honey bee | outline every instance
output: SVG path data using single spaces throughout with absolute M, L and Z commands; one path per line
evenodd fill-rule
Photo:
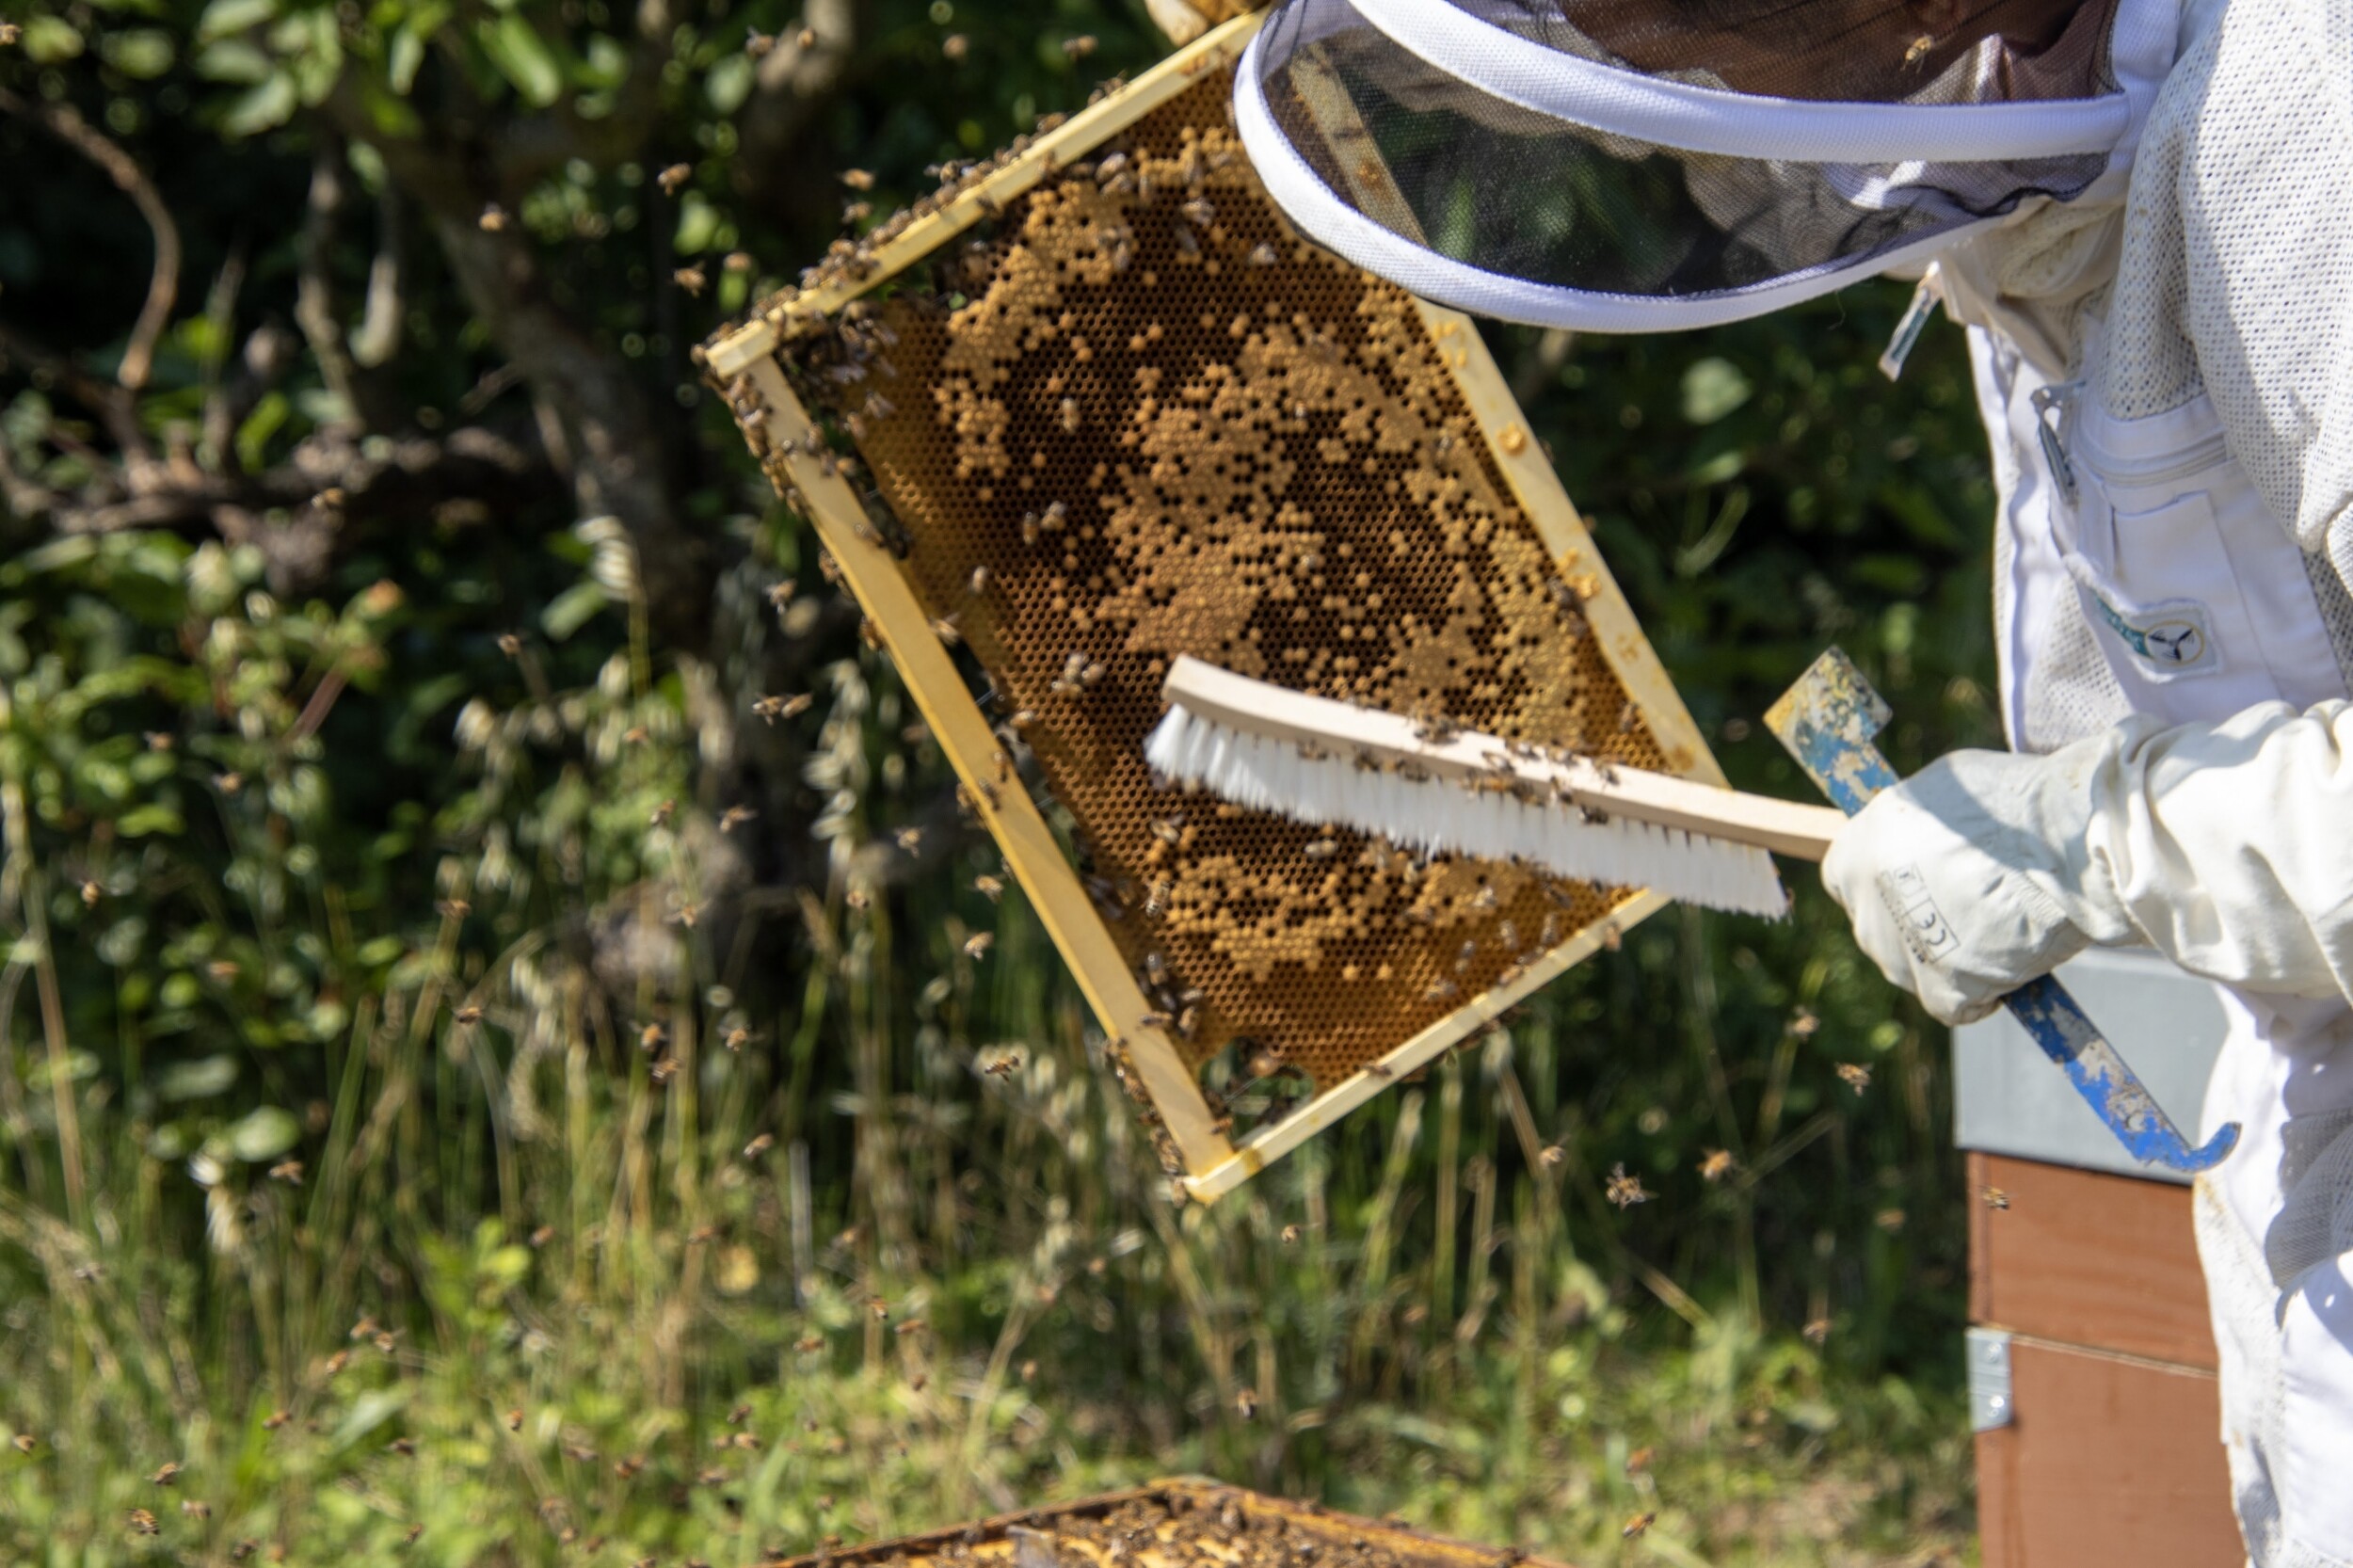
M 1850 1063 L 1840 1063 L 1835 1068 L 1837 1075 L 1859 1096 L 1866 1090 L 1871 1080 L 1871 1069 L 1866 1065 Z
M 680 1064 L 674 1059 L 665 1057 L 656 1061 L 649 1066 L 648 1073 L 651 1083 L 657 1087 L 665 1087 L 680 1070 Z
M 195 1498 L 184 1498 L 181 1503 L 180 1508 L 184 1516 L 200 1521 L 207 1520 L 211 1517 L 212 1510 L 210 1504 L 202 1500 Z M 421 1533 L 422 1526 L 415 1528 Z
M 813 705 L 814 697 L 812 694 L 800 694 L 790 696 L 767 696 L 757 699 L 753 705 L 754 713 L 772 726 L 780 719 L 790 719 L 805 712 Z
M 1819 1029 L 1819 1018 L 1811 1009 L 1801 1006 L 1794 1011 L 1787 1026 L 1789 1033 L 1796 1038 L 1802 1040 L 1812 1037 Z
M 1459 992 L 1460 986 L 1451 979 L 1442 979 L 1427 988 L 1424 993 L 1424 1000 L 1438 1001 L 1449 1000 Z
M 1174 885 L 1166 878 L 1157 878 L 1149 885 L 1144 907 L 1144 914 L 1148 918 L 1158 918 L 1165 911 L 1166 902 Z
M 1826 1317 L 1811 1320 L 1801 1330 L 1802 1336 L 1810 1343 L 1817 1347 L 1824 1344 L 1833 1327 L 1832 1320 Z
M 803 1336 L 795 1342 L 794 1349 L 801 1353 L 811 1353 L 824 1349 L 824 1341 L 821 1335 L 811 1334 Z
M 1613 1166 L 1606 1186 L 1606 1196 L 1609 1202 L 1623 1210 L 1635 1205 L 1648 1201 L 1653 1195 L 1644 1189 L 1639 1177 L 1627 1174 L 1621 1161 Z
M 1312 841 L 1302 847 L 1302 854 L 1311 861 L 1320 862 L 1331 858 L 1337 852 L 1338 846 L 1335 839 L 1323 838 Z
M 699 296 L 707 285 L 707 275 L 700 266 L 684 266 L 673 270 L 673 281 L 692 296 Z
M 1711 1182 L 1720 1180 L 1737 1168 L 1737 1161 L 1729 1151 L 1721 1149 L 1706 1150 L 1699 1168 L 1704 1178 Z
M 160 1525 L 153 1512 L 143 1508 L 133 1508 L 128 1514 L 128 1524 L 135 1534 L 152 1536 L 159 1534 Z
M 974 568 L 968 580 L 968 590 L 972 596 L 980 596 L 985 592 L 990 579 L 989 569 L 984 564 Z
M 967 58 L 969 49 L 969 40 L 967 35 L 958 33 L 948 35 L 942 41 L 942 55 L 951 63 L 960 63 Z
M 1644 1446 L 1635 1449 L 1628 1454 L 1625 1463 L 1625 1472 L 1631 1477 L 1646 1472 L 1655 1457 L 1655 1448 Z
M 281 1408 L 273 1410 L 263 1423 L 264 1430 L 274 1432 L 288 1424 L 292 1418 L 291 1412 Z
M 1988 1185 L 1981 1190 L 1981 1201 L 1991 1209 L 2006 1211 L 2011 1207 L 2010 1195 L 1999 1187 Z
M 508 225 L 508 216 L 496 201 L 485 205 L 477 218 L 477 226 L 482 232 L 495 233 L 503 232 Z
M 747 35 L 744 46 L 745 53 L 756 58 L 764 57 L 773 51 L 777 40 L 775 37 L 754 31 Z
M 1285 1245 L 1296 1244 L 1302 1236 L 1302 1227 L 1294 1223 L 1284 1226 L 1280 1234 L 1281 1240 Z
M 1903 69 L 1915 70 L 1921 67 L 1934 48 L 1935 40 L 1933 35 L 1924 33 L 1919 35 L 1908 45 L 1902 60 Z
M 303 1160 L 290 1159 L 278 1162 L 270 1167 L 266 1175 L 272 1179 L 288 1185 L 299 1187 L 302 1183 L 305 1168 Z
M 175 1484 L 184 1467 L 178 1462 L 166 1462 L 149 1478 L 152 1484 L 162 1486 L 169 1486 Z
M 993 933 L 982 932 L 971 936 L 963 945 L 963 950 L 967 956 L 976 960 L 984 957 L 995 940 Z
M 1254 1420 L 1258 1407 L 1258 1400 L 1255 1391 L 1245 1387 L 1237 1392 L 1235 1406 L 1238 1416 L 1245 1422 Z
M 1654 1523 L 1657 1516 L 1656 1510 L 1638 1513 L 1629 1518 L 1621 1528 L 1622 1540 L 1635 1540 L 1641 1538 Z
M 984 874 L 975 876 L 973 887 L 992 903 L 999 902 L 1004 889 L 1004 884 L 999 877 Z
M 666 1031 L 660 1023 L 649 1023 L 642 1027 L 639 1037 L 639 1047 L 642 1052 L 651 1054 L 663 1045 L 666 1038 Z
M 775 1140 L 772 1134 L 763 1133 L 757 1135 L 746 1144 L 742 1151 L 744 1160 L 756 1160 L 769 1151 L 774 1145 Z
M 1215 204 L 1205 197 L 1196 196 L 1184 202 L 1179 209 L 1187 219 L 1199 228 L 1206 230 L 1213 225 L 1216 216 Z
M 1276 265 L 1280 258 L 1272 244 L 1262 242 L 1252 249 L 1247 259 L 1250 265 L 1257 267 L 1264 267 Z
M 673 817 L 676 808 L 676 799 L 665 799 L 650 814 L 648 820 L 649 825 L 657 828 L 666 826 Z
M 1076 399 L 1066 397 L 1061 400 L 1059 410 L 1059 422 L 1064 433 L 1075 434 L 1081 428 L 1082 417 L 1080 407 Z
M 718 822 L 719 830 L 724 834 L 731 833 L 734 829 L 754 820 L 758 814 L 755 808 L 741 804 L 725 808 Z
M 840 178 L 842 184 L 852 189 L 863 192 L 871 190 L 875 186 L 875 177 L 868 170 L 854 168 L 841 171 Z
M 1559 1144 L 1545 1146 L 1540 1152 L 1538 1158 L 1539 1164 L 1545 1169 L 1556 1168 L 1565 1160 L 1566 1153 Z
M 1086 58 L 1095 53 L 1097 46 L 1097 40 L 1092 35 L 1079 35 L 1064 40 L 1062 44 L 1062 51 L 1067 59 L 1074 62 Z

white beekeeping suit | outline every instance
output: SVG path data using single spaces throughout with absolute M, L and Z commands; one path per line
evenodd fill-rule
M 1967 322 L 2002 500 L 1995 568 L 2005 721 L 2017 754 L 1959 753 L 1875 802 L 1842 837 L 1824 871 L 1870 955 L 1945 1019 L 1968 1018 L 2088 944 L 2144 943 L 2222 984 L 2233 1028 L 2207 1097 L 2206 1124 L 2242 1123 L 2238 1150 L 2198 1188 L 2197 1219 L 2222 1364 L 2225 1441 L 2249 1557 L 2263 1568 L 2353 1568 L 2353 0 L 2063 0 L 2005 8 L 1808 0 L 1286 0 L 1242 63 L 1236 115 L 1268 187 L 1307 232 L 1363 265 L 1450 304 L 1509 319 L 1597 330 L 1642 330 L 1741 319 L 1870 273 L 1935 263 L 1934 285 Z M 1933 899 L 1957 940 L 1915 952 L 1890 875 Z

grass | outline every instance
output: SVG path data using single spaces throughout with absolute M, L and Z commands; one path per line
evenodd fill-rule
M 1817 900 L 1778 930 L 1675 915 L 1213 1208 L 1176 1205 L 1036 920 L 973 888 L 994 852 L 948 819 L 922 862 L 884 848 L 946 792 L 872 656 L 826 665 L 796 760 L 821 808 L 769 802 L 803 873 L 752 875 L 725 823 L 728 709 L 706 676 L 658 662 L 633 612 L 610 648 L 524 645 L 467 670 L 457 771 L 431 742 L 404 762 L 400 682 L 366 680 L 427 631 L 413 597 L 378 583 L 342 607 L 273 605 L 234 558 L 126 536 L 13 568 L 0 589 L 68 604 L 96 631 L 0 672 L 0 916 L 11 944 L 0 979 L 0 1560 L 25 1563 L 742 1564 L 1190 1471 L 1591 1563 L 1913 1563 L 1968 1556 L 1969 1500 L 1952 1225 L 1907 1220 L 1956 1209 L 1932 1050 L 1842 950 Z M 793 568 L 789 538 L 762 537 L 738 599 Z M 1604 1192 L 1624 1163 L 1657 1197 L 1621 1209 Z M 1853 1055 L 1878 1064 L 1868 1096 L 1833 1076 Z M 1736 1157 L 1722 1181 L 1698 1172 L 1708 1147 Z M 370 791 L 406 801 L 368 826 Z

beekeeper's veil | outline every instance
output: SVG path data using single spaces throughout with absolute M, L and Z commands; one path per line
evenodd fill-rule
M 1760 313 L 1923 258 L 2039 196 L 2062 201 L 2120 192 L 2139 127 L 2175 52 L 2177 0 L 1283 0 L 1241 63 L 1235 109 L 1255 164 L 1274 197 L 1307 232 L 1349 259 L 1425 296 L 1494 317 L 1598 331 L 1700 327 Z

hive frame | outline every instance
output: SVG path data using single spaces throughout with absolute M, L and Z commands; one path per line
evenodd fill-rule
M 1177 1045 L 1148 1021 L 1153 1009 L 1040 811 L 1025 790 L 992 784 L 998 740 L 888 551 L 874 540 L 858 494 L 840 473 L 801 449 L 817 425 L 776 361 L 776 351 L 1198 82 L 1237 61 L 1263 18 L 1251 13 L 1221 25 L 1050 133 L 872 249 L 872 267 L 854 281 L 837 277 L 778 300 L 698 350 L 707 370 L 764 423 L 768 444 L 901 675 L 915 703 L 1098 1018 L 1120 1048 L 1183 1166 L 1180 1185 L 1193 1200 L 1212 1201 L 1429 1062 L 1670 901 L 1645 890 L 1529 964 L 1512 983 L 1486 991 L 1240 1143 L 1225 1137 Z M 1417 299 L 1416 307 L 1485 440 L 1489 456 L 1564 579 L 1576 584 L 1600 652 L 1676 775 L 1723 786 L 1726 780 L 1639 625 L 1472 321 L 1461 312 Z M 1346 111 L 1319 103 L 1318 114 Z

